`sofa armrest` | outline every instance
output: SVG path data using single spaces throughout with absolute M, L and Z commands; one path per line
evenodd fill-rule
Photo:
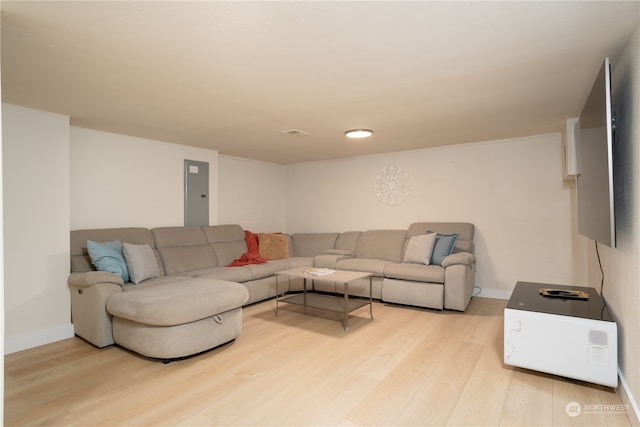
M 469 303 L 473 292 L 475 276 L 475 270 L 476 264 L 474 255 L 468 252 L 459 252 L 448 256 L 443 260 L 442 265 L 445 271 L 444 294 L 444 308 L 459 311 L 464 311 Z
M 442 267 L 446 268 L 452 265 L 460 264 L 465 265 L 470 265 L 475 263 L 475 255 L 471 253 L 467 252 L 458 252 L 450 255 L 444 258 L 442 262 Z
M 116 293 L 123 292 L 123 280 L 117 275 L 108 272 L 92 271 L 84 273 L 71 273 L 68 279 L 71 301 L 71 315 L 75 334 L 83 338 L 98 347 L 103 347 L 113 344 L 111 315 L 106 311 L 106 303 L 110 296 Z
M 101 283 L 110 283 L 123 286 L 124 282 L 122 278 L 116 274 L 104 271 L 89 271 L 91 272 L 75 273 L 70 273 L 68 280 L 68 284 L 73 287 L 80 288 L 86 288 Z

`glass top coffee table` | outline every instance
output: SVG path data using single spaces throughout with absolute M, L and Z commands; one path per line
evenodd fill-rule
M 302 293 L 294 294 L 281 297 L 277 292 L 276 299 L 276 316 L 278 313 L 278 308 L 279 302 L 285 302 L 309 308 L 341 313 L 343 314 L 343 324 L 345 332 L 349 332 L 349 314 L 354 311 L 364 306 L 369 305 L 369 310 L 371 318 L 373 319 L 372 305 L 372 274 L 365 272 L 338 270 L 316 269 L 308 267 L 301 267 L 292 269 L 276 272 L 277 275 L 302 278 L 304 284 Z M 307 290 L 307 279 L 335 282 L 344 284 L 344 292 L 343 296 L 320 293 Z M 349 298 L 348 288 L 349 282 L 369 276 L 369 298 Z

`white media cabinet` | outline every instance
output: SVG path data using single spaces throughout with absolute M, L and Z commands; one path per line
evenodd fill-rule
M 518 282 L 515 287 L 504 313 L 504 363 L 510 365 L 617 388 L 618 380 L 617 369 L 618 363 L 617 326 L 611 317 L 603 300 L 594 288 L 523 282 Z M 582 291 L 589 295 L 588 300 L 577 300 L 545 297 L 538 292 L 542 288 L 548 288 L 572 291 Z

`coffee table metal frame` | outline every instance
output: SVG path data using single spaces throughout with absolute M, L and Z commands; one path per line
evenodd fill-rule
M 303 306 L 305 308 L 311 308 L 334 312 L 343 313 L 343 324 L 345 332 L 349 332 L 349 314 L 359 308 L 368 305 L 371 319 L 373 319 L 372 302 L 372 274 L 365 272 L 338 270 L 334 270 L 333 273 L 317 276 L 308 273 L 309 267 L 301 267 L 292 269 L 276 272 L 276 305 L 275 314 L 278 315 L 279 302 L 286 302 L 291 304 Z M 335 282 L 344 284 L 344 295 L 340 296 L 322 293 L 318 293 L 307 290 L 307 279 Z M 280 297 L 278 290 L 277 276 L 284 275 L 291 277 L 303 278 L 303 291 L 304 292 Z M 349 298 L 348 285 L 352 280 L 369 277 L 369 299 L 356 298 Z

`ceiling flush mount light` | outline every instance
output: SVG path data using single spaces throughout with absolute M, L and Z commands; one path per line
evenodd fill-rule
M 349 130 L 345 132 L 345 135 L 350 138 L 365 138 L 370 136 L 373 134 L 372 130 L 366 129 L 352 129 L 354 130 Z
M 281 132 L 282 134 L 292 136 L 302 136 L 309 135 L 309 132 L 303 130 L 295 129 L 288 129 L 290 130 L 285 130 Z

